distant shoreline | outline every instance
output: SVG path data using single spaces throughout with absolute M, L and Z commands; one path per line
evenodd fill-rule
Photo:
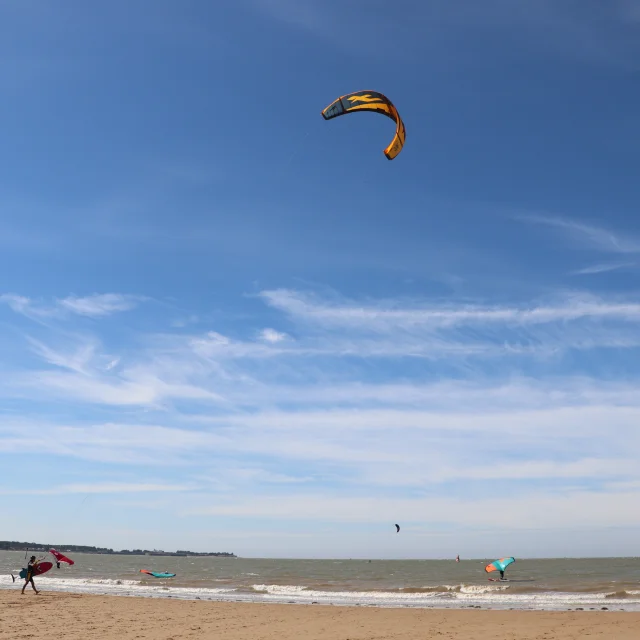
M 109 548 L 96 547 L 87 545 L 52 545 L 37 543 L 10 541 L 0 541 L 0 551 L 24 551 L 43 552 L 47 553 L 52 548 L 56 549 L 62 553 L 83 553 L 101 555 L 148 556 L 173 557 L 223 557 L 238 558 L 234 553 L 226 552 L 196 552 L 185 550 L 178 550 L 174 552 L 168 552 L 160 550 L 139 549 L 127 550 L 129 549 L 117 550 Z

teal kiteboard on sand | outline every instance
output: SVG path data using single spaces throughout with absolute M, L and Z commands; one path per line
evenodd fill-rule
M 146 570 L 140 570 L 140 572 L 157 578 L 168 578 L 175 577 L 176 574 L 172 573 L 160 572 L 154 572 Z

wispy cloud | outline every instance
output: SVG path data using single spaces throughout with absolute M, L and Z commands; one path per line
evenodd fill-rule
M 42 398 L 65 398 L 84 403 L 117 406 L 143 406 L 161 409 L 165 401 L 178 400 L 205 401 L 211 403 L 220 403 L 225 400 L 216 392 L 194 385 L 159 377 L 151 371 L 126 370 L 119 375 L 109 376 L 93 375 L 51 371 L 39 371 L 31 374 L 16 377 L 12 386 L 21 391 L 40 389 Z
M 640 319 L 640 302 L 634 300 L 616 301 L 607 301 L 590 294 L 568 294 L 556 305 L 534 303 L 527 306 L 487 306 L 467 304 L 444 304 L 437 306 L 423 303 L 402 306 L 399 301 L 386 301 L 364 304 L 358 304 L 338 300 L 334 302 L 324 301 L 294 290 L 280 290 L 263 291 L 260 295 L 268 304 L 294 317 L 316 322 L 337 325 L 359 325 L 381 329 L 395 326 L 414 327 L 424 326 L 443 327 L 495 323 L 527 325 L 561 322 L 590 318 L 598 319 L 609 318 L 635 321 Z
M 143 493 L 156 492 L 161 493 L 194 491 L 197 487 L 193 485 L 149 484 L 147 483 L 102 483 L 98 484 L 73 484 L 35 489 L 22 489 L 0 488 L 0 495 L 54 495 L 77 494 L 112 494 L 135 493 Z
M 592 275 L 609 272 L 617 270 L 628 269 L 637 266 L 637 263 L 629 262 L 618 263 L 598 264 L 575 270 L 570 273 L 573 275 Z
M 205 381 L 195 355 L 186 347 L 185 351 L 192 359 L 184 362 L 184 354 L 176 355 L 164 365 L 160 364 L 162 354 L 151 355 L 138 354 L 136 361 L 132 363 L 102 349 L 102 345 L 98 339 L 80 334 L 76 335 L 65 332 L 63 339 L 56 335 L 54 347 L 27 335 L 27 340 L 33 353 L 53 368 L 36 368 L 26 372 L 16 372 L 4 381 L 8 388 L 21 395 L 28 395 L 38 389 L 40 398 L 66 398 L 73 401 L 116 406 L 141 406 L 161 408 L 164 402 L 177 399 L 214 403 L 224 403 L 224 398 L 213 390 L 213 384 L 203 385 Z
M 564 218 L 538 215 L 519 215 L 514 217 L 523 222 L 553 227 L 561 231 L 580 246 L 591 248 L 603 252 L 623 254 L 633 254 L 640 253 L 640 239 L 628 234 L 622 236 L 604 228 Z
M 28 337 L 28 340 L 32 347 L 33 351 L 45 361 L 50 364 L 82 374 L 87 373 L 90 362 L 94 359 L 98 345 L 96 341 L 82 341 L 79 345 L 73 352 L 69 353 L 54 349 L 35 339 Z
M 69 296 L 63 299 L 58 299 L 48 305 L 39 301 L 35 301 L 27 297 L 14 294 L 6 294 L 0 295 L 0 302 L 7 304 L 13 311 L 34 319 L 62 317 L 66 314 L 72 314 L 90 317 L 103 317 L 135 308 L 144 298 L 137 296 L 110 293 L 108 294 L 97 294 L 83 297 Z
M 83 297 L 71 296 L 58 301 L 59 305 L 63 308 L 79 315 L 94 317 L 106 316 L 119 312 L 131 310 L 140 302 L 141 298 L 136 296 L 109 293 L 111 294 L 97 294 Z
M 40 319 L 54 316 L 57 312 L 56 308 L 43 306 L 37 304 L 27 297 L 14 294 L 4 294 L 0 296 L 0 302 L 6 304 L 15 312 L 34 319 Z
M 274 344 L 285 340 L 288 338 L 287 334 L 280 332 L 270 328 L 264 328 L 260 333 L 260 339 L 266 342 Z
M 365 498 L 361 496 L 318 496 L 313 494 L 253 499 L 247 498 L 230 502 L 184 509 L 187 514 L 202 514 L 219 516 L 260 517 L 291 519 L 327 520 L 329 513 L 333 521 L 378 523 L 382 514 L 393 514 L 398 521 L 415 522 L 417 515 L 430 514 L 430 522 L 450 525 L 494 528 L 496 513 L 509 513 L 509 527 L 513 531 L 540 527 L 539 513 L 546 514 L 545 529 L 557 529 L 571 526 L 598 527 L 604 522 L 615 522 L 622 526 L 640 526 L 640 513 L 628 507 L 640 498 L 638 491 L 629 491 L 612 494 L 586 491 L 571 491 L 553 495 L 532 491 L 524 499 L 514 500 L 511 496 L 487 498 Z
M 261 298 L 269 305 L 285 313 L 298 327 L 296 339 L 273 329 L 262 329 L 246 340 L 232 338 L 215 331 L 194 335 L 172 334 L 147 336 L 140 347 L 121 353 L 104 350 L 98 338 L 77 334 L 51 335 L 49 343 L 27 336 L 33 353 L 50 365 L 4 376 L 4 393 L 28 394 L 39 388 L 41 399 L 65 398 L 79 402 L 119 406 L 139 406 L 166 410 L 170 402 L 203 402 L 227 411 L 262 403 L 287 402 L 294 405 L 307 398 L 309 402 L 384 403 L 395 397 L 401 402 L 438 402 L 438 393 L 418 385 L 351 385 L 354 374 L 357 379 L 363 372 L 347 359 L 352 357 L 393 360 L 423 358 L 446 361 L 450 367 L 472 361 L 485 368 L 490 360 L 546 358 L 573 350 L 606 349 L 621 351 L 640 347 L 640 303 L 629 297 L 610 300 L 584 294 L 557 297 L 553 302 L 494 306 L 464 303 L 439 304 L 420 300 L 368 300 L 363 303 L 339 297 L 323 298 L 304 292 L 288 290 L 262 291 Z M 337 374 L 343 378 L 339 385 L 330 384 Z M 312 391 L 304 386 L 311 381 L 314 385 Z M 475 393 L 469 387 L 461 395 Z
M 640 453 L 640 439 L 636 427 L 640 414 L 640 402 L 630 386 L 626 393 L 603 393 L 578 399 L 549 396 L 553 407 L 544 407 L 544 394 L 541 390 L 537 398 L 528 398 L 524 390 L 500 401 L 500 388 L 485 390 L 492 400 L 482 401 L 480 387 L 461 410 L 465 394 L 453 395 L 433 408 L 427 400 L 419 408 L 396 403 L 386 407 L 356 406 L 338 410 L 329 397 L 323 410 L 311 406 L 271 411 L 267 404 L 252 413 L 190 416 L 170 413 L 163 418 L 174 427 L 136 423 L 108 423 L 77 426 L 3 418 L 0 427 L 0 451 L 18 453 L 44 446 L 50 456 L 63 456 L 130 465 L 185 465 L 210 467 L 225 475 L 228 482 L 238 477 L 239 470 L 248 468 L 257 482 L 302 476 L 291 472 L 291 465 L 301 465 L 304 477 L 314 476 L 320 480 L 332 474 L 344 484 L 418 487 L 468 479 L 480 480 L 562 478 L 639 479 L 640 471 L 634 461 Z M 248 467 L 246 461 L 258 455 L 263 465 Z M 608 425 L 604 435 L 601 424 Z M 227 466 L 235 470 L 226 474 Z
M 629 0 L 613 0 L 601 11 L 583 10 L 582 4 L 568 3 L 560 4 L 551 0 L 540 0 L 516 6 L 506 0 L 488 0 L 480 5 L 472 0 L 462 0 L 453 5 L 449 2 L 437 0 L 427 3 L 420 3 L 398 0 L 396 7 L 406 21 L 421 25 L 420 33 L 431 30 L 439 36 L 420 43 L 421 48 L 429 47 L 435 52 L 456 48 L 456 55 L 447 57 L 449 64 L 458 62 L 465 53 L 458 45 L 460 33 L 472 28 L 475 33 L 498 41 L 503 34 L 518 33 L 518 45 L 533 53 L 540 53 L 592 63 L 629 67 L 635 67 L 634 55 L 638 52 L 637 36 L 640 30 L 635 7 Z M 371 3 L 361 0 L 338 4 L 318 3 L 313 0 L 253 0 L 253 4 L 268 15 L 294 28 L 306 31 L 344 47 L 350 43 L 349 35 L 364 23 L 369 33 L 382 33 L 391 44 L 391 55 L 404 55 L 418 44 L 410 32 L 398 25 L 380 19 L 380 8 L 371 9 Z M 438 64 L 441 56 L 433 55 L 430 64 Z M 351 47 L 351 54 L 358 55 L 357 48 Z M 509 39 L 509 46 L 513 49 L 513 40 Z
M 78 465 L 107 465 L 126 470 L 128 481 L 112 483 L 93 476 L 85 482 L 19 489 L 34 493 L 164 493 L 162 509 L 175 515 L 226 515 L 262 519 L 278 515 L 299 520 L 326 519 L 337 522 L 368 522 L 397 500 L 399 515 L 419 521 L 428 510 L 448 501 L 465 507 L 468 501 L 460 497 L 472 484 L 475 499 L 489 509 L 498 504 L 506 490 L 526 505 L 536 504 L 558 509 L 557 495 L 568 495 L 567 504 L 602 495 L 617 501 L 622 494 L 637 492 L 640 406 L 637 388 L 640 372 L 632 368 L 623 375 L 558 365 L 559 361 L 539 362 L 531 374 L 504 365 L 521 346 L 519 364 L 541 349 L 567 350 L 588 343 L 622 352 L 630 345 L 639 346 L 640 303 L 631 294 L 614 299 L 582 294 L 561 294 L 527 304 L 487 304 L 452 298 L 439 302 L 428 298 L 360 300 L 299 290 L 277 289 L 262 292 L 256 299 L 270 307 L 234 330 L 234 338 L 214 329 L 203 333 L 142 333 L 126 345 L 105 347 L 109 326 L 91 322 L 92 335 L 46 326 L 26 344 L 41 362 L 22 368 L 15 362 L 0 372 L 0 393 L 7 410 L 0 415 L 0 452 L 17 461 L 25 451 L 46 450 L 48 460 L 67 460 Z M 459 516 L 443 510 L 443 520 L 467 526 L 487 526 L 485 512 L 474 508 Z M 430 356 L 448 351 L 444 368 L 416 363 L 412 356 Z M 477 364 L 451 372 L 452 360 L 465 360 L 474 348 Z M 295 325 L 295 340 L 277 328 Z M 163 482 L 155 478 L 161 465 Z M 497 359 L 492 372 L 488 359 Z

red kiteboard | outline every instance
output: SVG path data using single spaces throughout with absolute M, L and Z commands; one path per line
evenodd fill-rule
M 42 575 L 50 570 L 54 565 L 50 562 L 40 562 L 35 568 L 33 572 L 34 576 Z M 22 569 L 19 575 L 21 579 L 26 579 L 27 575 L 27 569 Z

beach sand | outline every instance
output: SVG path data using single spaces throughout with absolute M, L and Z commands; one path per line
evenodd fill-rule
M 304 605 L 223 603 L 109 596 L 96 596 L 46 592 L 36 596 L 33 592 L 23 595 L 17 590 L 0 591 L 0 639 L 43 638 L 49 640 L 127 640 L 139 639 L 168 640 L 223 638 L 227 640 L 424 640 L 570 640 L 576 639 L 638 640 L 640 636 L 640 613 L 600 611 L 543 612 L 527 611 L 394 609 Z

